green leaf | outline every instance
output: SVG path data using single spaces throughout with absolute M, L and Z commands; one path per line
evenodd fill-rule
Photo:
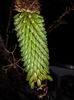
M 29 84 L 30 83 L 37 80 L 37 73 L 36 75 L 35 71 L 29 80 Z
M 30 85 L 33 90 L 35 86 L 33 81 Z
M 48 80 L 53 81 L 53 79 L 49 74 L 47 77 Z
M 34 72 L 33 69 L 30 69 L 28 72 L 27 76 L 27 80 L 31 80 L 30 79 Z
M 37 85 L 40 86 L 41 86 L 41 80 L 39 78 L 37 81 Z

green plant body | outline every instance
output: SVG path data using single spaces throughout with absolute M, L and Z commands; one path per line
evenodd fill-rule
M 48 80 L 52 81 L 52 77 L 48 74 L 50 74 L 49 71 L 49 51 L 47 46 L 47 42 L 46 33 L 44 26 L 44 19 L 41 15 L 34 13 L 25 12 L 21 12 L 17 14 L 14 17 L 14 23 L 17 36 L 18 40 L 21 53 L 21 55 L 23 63 L 23 68 L 26 73 L 27 71 L 27 76 L 26 80 L 29 81 L 29 86 L 30 84 L 31 88 L 34 88 L 36 84 L 39 88 L 39 85 L 40 87 L 43 80 Z

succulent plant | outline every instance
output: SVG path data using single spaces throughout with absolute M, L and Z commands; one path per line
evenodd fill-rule
M 33 87 L 34 89 L 35 85 L 39 86 L 41 85 L 43 80 L 48 80 L 52 81 L 52 77 L 48 74 L 50 74 L 49 71 L 49 52 L 47 44 L 46 32 L 44 26 L 44 19 L 40 14 L 40 6 L 38 0 L 15 0 L 14 3 L 14 9 L 19 12 L 19 13 L 14 16 L 14 24 L 16 32 L 16 34 L 18 39 L 21 55 L 22 59 L 21 59 L 23 62 L 23 68 L 26 73 L 27 71 L 27 76 L 26 80 L 29 81 L 29 85 L 30 85 L 32 89 Z

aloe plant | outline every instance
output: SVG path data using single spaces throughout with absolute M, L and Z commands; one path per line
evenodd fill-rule
M 19 13 L 14 16 L 14 24 L 16 32 L 17 37 L 18 39 L 21 55 L 22 58 L 21 59 L 23 62 L 23 68 L 26 73 L 27 71 L 27 76 L 26 80 L 29 81 L 29 86 L 30 84 L 31 88 L 33 88 L 36 86 L 34 85 L 41 86 L 43 80 L 48 80 L 52 81 L 52 77 L 48 74 L 50 74 L 49 69 L 49 52 L 47 44 L 46 32 L 44 26 L 44 19 L 39 13 L 39 8 L 37 12 L 37 9 L 36 12 L 28 10 L 15 10 L 19 12 Z M 19 8 L 22 9 L 22 8 L 23 7 Z M 33 0 L 32 1 L 33 3 Z

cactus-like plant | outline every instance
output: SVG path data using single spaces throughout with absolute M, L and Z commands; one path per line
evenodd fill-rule
M 31 88 L 34 88 L 35 86 L 36 83 L 38 87 L 39 86 L 40 86 L 43 80 L 48 80 L 52 81 L 52 77 L 49 74 L 49 51 L 47 46 L 47 42 L 46 33 L 44 26 L 44 19 L 40 14 L 39 16 L 40 12 L 40 6 L 38 2 L 38 0 L 15 0 L 14 4 L 15 10 L 19 12 L 19 13 L 14 16 L 14 23 L 17 36 L 18 40 L 21 53 L 23 64 L 23 68 L 26 73 L 27 71 L 27 81 L 29 81 L 29 86 L 30 84 Z

